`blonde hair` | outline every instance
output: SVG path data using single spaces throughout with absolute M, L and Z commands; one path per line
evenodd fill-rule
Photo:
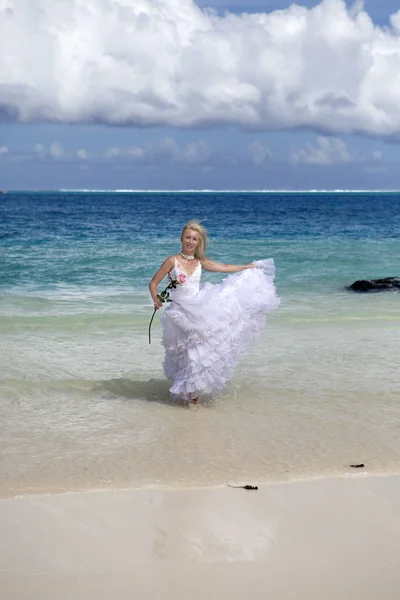
M 181 241 L 183 241 L 183 237 L 186 230 L 190 229 L 197 232 L 200 236 L 200 240 L 198 245 L 195 250 L 194 256 L 200 260 L 205 260 L 205 254 L 207 242 L 207 236 L 208 238 L 207 230 L 201 225 L 199 221 L 195 220 L 190 220 L 184 227 L 181 234 Z

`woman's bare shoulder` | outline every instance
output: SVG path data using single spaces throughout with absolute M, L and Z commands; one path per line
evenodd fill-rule
M 166 258 L 163 264 L 165 265 L 169 265 L 174 266 L 175 262 L 175 261 L 177 257 L 176 255 L 171 255 Z
M 175 257 L 176 256 L 172 255 L 166 258 L 161 265 L 158 272 L 163 274 L 163 276 L 171 270 L 175 265 Z

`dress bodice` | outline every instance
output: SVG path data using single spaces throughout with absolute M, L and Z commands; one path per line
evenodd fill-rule
M 196 269 L 190 274 L 187 273 L 179 262 L 175 256 L 175 264 L 172 270 L 169 272 L 168 277 L 170 281 L 177 280 L 178 284 L 176 288 L 171 290 L 170 293 L 171 299 L 177 299 L 188 294 L 197 294 L 199 290 L 202 270 L 200 261 L 198 259 Z

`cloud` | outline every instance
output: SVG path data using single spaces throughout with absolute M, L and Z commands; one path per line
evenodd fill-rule
M 36 143 L 34 146 L 34 153 L 38 158 L 43 159 L 50 157 L 51 159 L 58 160 L 64 158 L 65 154 L 63 146 L 58 142 L 54 142 L 47 148 L 41 143 Z
M 58 159 L 62 158 L 64 154 L 64 150 L 62 145 L 57 142 L 55 142 L 50 145 L 49 152 L 49 154 L 51 158 Z
M 213 152 L 207 143 L 203 140 L 200 140 L 196 142 L 189 142 L 184 149 L 182 153 L 182 159 L 189 163 L 204 163 L 212 156 Z
M 299 149 L 294 147 L 291 152 L 291 161 L 295 164 L 322 165 L 342 164 L 358 159 L 354 156 L 352 157 L 345 142 L 339 138 L 329 138 L 320 136 L 314 144 L 307 142 L 303 148 Z
M 207 162 L 213 155 L 213 150 L 204 140 L 192 141 L 181 147 L 172 137 L 166 137 L 155 142 L 144 142 L 141 144 L 123 148 L 113 147 L 106 149 L 104 156 L 109 159 L 122 159 L 134 162 L 145 162 L 148 164 L 152 162 L 167 163 L 175 162 L 180 163 L 202 164 Z
M 297 165 L 302 164 L 318 166 L 337 165 L 342 165 L 348 163 L 354 163 L 365 164 L 364 170 L 370 172 L 382 172 L 383 167 L 375 165 L 383 160 L 383 152 L 380 150 L 373 150 L 372 152 L 360 154 L 361 153 L 349 150 L 346 143 L 341 138 L 319 136 L 314 143 L 308 142 L 301 147 L 292 146 L 290 153 L 290 163 Z
M 8 154 L 8 147 L 4 145 L 0 146 L 0 155 Z
M 350 133 L 391 136 L 400 134 L 400 12 L 391 16 L 391 28 L 383 29 L 375 25 L 360 4 L 349 10 L 343 0 L 324 0 L 313 9 L 294 4 L 286 9 L 269 13 L 217 15 L 203 10 L 191 0 L 139 0 L 129 3 L 124 0 L 37 0 L 33 3 L 3 0 L 0 10 L 0 74 L 0 119 L 9 121 L 96 122 L 121 125 L 190 127 L 230 124 L 260 130 L 301 128 L 333 134 Z
M 272 153 L 270 149 L 259 141 L 253 141 L 249 146 L 249 151 L 252 163 L 257 166 L 261 165 L 268 158 L 272 157 Z
M 44 158 L 46 155 L 46 151 L 44 145 L 40 143 L 36 143 L 34 146 L 34 151 L 39 158 Z
M 85 160 L 88 159 L 89 156 L 88 152 L 84 149 L 78 149 L 76 153 L 77 157 L 81 159 L 81 160 Z

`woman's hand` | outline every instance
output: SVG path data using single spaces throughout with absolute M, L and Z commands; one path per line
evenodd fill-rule
M 158 310 L 158 309 L 162 308 L 163 304 L 159 299 L 155 299 L 157 300 L 154 300 L 154 310 Z

